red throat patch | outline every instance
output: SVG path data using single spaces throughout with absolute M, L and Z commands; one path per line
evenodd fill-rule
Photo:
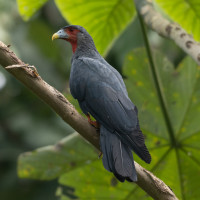
M 72 47 L 73 54 L 74 53 L 75 53 L 77 46 L 77 40 L 75 41 L 68 41 L 71 43 Z
M 66 40 L 71 43 L 72 47 L 72 50 L 74 54 L 77 48 L 77 33 L 80 32 L 79 30 L 75 29 L 67 29 L 65 30 L 66 32 L 69 36 L 70 37 Z

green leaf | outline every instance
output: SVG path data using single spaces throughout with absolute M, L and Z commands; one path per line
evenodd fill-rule
M 60 184 L 73 187 L 76 188 L 74 193 L 72 193 L 81 199 L 124 199 L 126 196 L 128 191 L 133 188 L 133 185 L 129 184 L 128 182 L 122 183 L 118 182 L 112 175 L 112 174 L 105 170 L 100 159 L 97 161 L 93 162 L 89 165 L 86 165 L 81 168 L 78 168 L 74 170 L 69 173 L 64 174 L 59 180 Z M 62 193 L 61 196 L 65 196 Z
M 91 145 L 87 143 L 81 138 L 77 132 L 76 132 L 63 139 L 54 146 L 48 146 L 37 149 L 34 151 L 21 154 L 18 160 L 18 176 L 21 178 L 27 178 L 44 180 L 48 180 L 53 179 L 70 170 L 74 168 L 80 167 L 90 162 L 94 159 L 97 159 L 97 153 L 95 149 Z
M 19 12 L 23 19 L 27 21 L 28 20 L 29 20 L 32 15 L 36 13 L 35 12 L 41 8 L 48 0 L 17 0 L 18 8 Z
M 169 1 L 163 0 L 156 0 L 157 3 L 170 18 L 181 25 L 187 32 L 193 35 L 195 39 L 199 41 L 200 40 L 200 36 L 199 32 L 200 28 L 200 5 L 199 0 L 186 0 L 188 1 L 182 0 L 173 0 Z
M 132 52 L 128 55 L 124 69 L 124 73 L 127 77 L 126 83 L 129 94 L 134 103 L 138 106 L 140 123 L 142 129 L 147 138 L 146 141 L 147 145 L 150 149 L 152 156 L 153 163 L 149 166 L 143 165 L 145 168 L 150 169 L 173 190 L 179 199 L 196 199 L 199 194 L 200 196 L 200 191 L 195 189 L 195 188 L 200 186 L 193 171 L 197 174 L 200 173 L 200 164 L 199 153 L 200 140 L 198 140 L 200 131 L 200 118 L 199 114 L 200 106 L 200 100 L 199 96 L 200 86 L 200 69 L 190 57 L 185 58 L 176 69 L 174 67 L 163 55 L 157 52 L 154 53 L 154 60 L 158 79 L 161 90 L 162 96 L 164 100 L 173 130 L 177 145 L 175 146 L 171 145 L 170 135 L 166 127 L 162 109 L 159 104 L 159 103 L 146 54 L 142 49 Z M 155 157 L 160 155 L 161 151 L 163 152 L 160 158 L 154 161 Z M 133 197 L 138 196 L 139 190 L 131 196 Z M 194 148 L 194 151 L 189 150 L 188 147 Z M 136 160 L 140 162 L 137 157 Z M 190 164 L 191 162 L 191 171 L 190 168 Z
M 132 0 L 95 0 L 97 1 L 91 0 L 55 0 L 57 6 L 64 17 L 69 23 L 83 26 L 90 33 L 94 40 L 97 48 L 100 53 L 105 55 L 110 48 L 112 44 L 126 26 L 132 21 L 135 14 L 134 4 Z

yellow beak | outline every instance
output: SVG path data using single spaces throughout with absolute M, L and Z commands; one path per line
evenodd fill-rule
M 54 39 L 58 39 L 59 37 L 60 36 L 56 33 L 54 33 L 52 37 L 52 42 Z

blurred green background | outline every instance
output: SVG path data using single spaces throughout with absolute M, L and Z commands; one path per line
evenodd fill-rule
M 19 155 L 24 152 L 33 150 L 40 147 L 54 144 L 75 131 L 71 128 L 58 117 L 53 111 L 13 77 L 2 68 L 0 68 L 0 199 L 5 200 L 17 199 L 24 200 L 57 199 L 55 193 L 58 187 L 58 180 L 45 181 L 41 181 L 17 178 L 17 160 Z M 23 21 L 19 14 L 16 1 L 12 0 L 6 1 L 0 0 L 0 40 L 6 44 L 10 44 L 12 49 L 23 61 L 32 65 L 36 66 L 40 75 L 44 80 L 57 89 L 67 95 L 69 92 L 68 84 L 70 68 L 71 50 L 71 46 L 63 41 L 52 42 L 51 39 L 52 34 L 67 24 L 66 20 L 62 17 L 60 12 L 53 1 L 49 1 L 27 22 Z M 120 72 L 122 73 L 122 67 L 124 64 L 125 56 L 133 49 L 144 46 L 143 39 L 138 19 L 136 16 L 116 40 L 105 56 L 106 60 Z M 147 30 L 148 35 L 150 42 L 152 48 L 156 49 L 166 56 L 176 67 L 186 55 L 170 41 L 161 38 L 154 32 Z M 126 79 L 129 75 L 128 71 L 122 76 Z M 126 82 L 130 91 L 134 88 L 130 87 L 130 82 Z M 139 66 L 141 62 L 136 59 L 136 62 Z M 74 189 L 67 186 L 66 190 Z M 76 198 L 76 196 L 71 195 L 71 198 Z M 138 105 L 142 110 L 142 105 Z M 96 151 L 95 156 L 99 156 Z M 64 182 L 64 178 L 59 181 Z M 69 190 L 66 194 L 70 195 Z M 138 56 L 143 53 L 139 53 Z M 131 77 L 131 80 L 135 78 Z
M 19 199 L 29 200 L 55 199 L 55 193 L 57 181 L 44 182 L 38 181 L 25 180 L 17 178 L 17 157 L 23 152 L 32 150 L 36 148 L 54 143 L 73 131 L 66 125 L 51 109 L 2 68 L 0 68 L 0 199 L 4 200 Z M 0 0 L 0 40 L 6 44 L 10 44 L 12 49 L 24 62 L 32 64 L 36 66 L 41 76 L 49 83 L 61 91 L 66 90 L 67 86 L 70 67 L 70 57 L 71 51 L 69 47 L 61 43 L 53 44 L 51 40 L 51 35 L 61 26 L 67 24 L 61 16 L 53 2 L 49 2 L 29 23 L 24 22 L 20 16 L 17 7 L 16 0 L 10 0 L 8 1 Z

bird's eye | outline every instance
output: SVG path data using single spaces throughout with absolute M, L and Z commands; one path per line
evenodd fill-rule
M 73 32 L 73 29 L 69 29 L 70 32 Z

